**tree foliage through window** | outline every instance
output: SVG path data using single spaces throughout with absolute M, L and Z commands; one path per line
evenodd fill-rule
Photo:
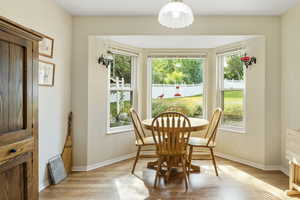
M 202 66 L 204 60 L 200 59 L 191 59 L 183 58 L 185 59 L 177 58 L 158 58 L 152 60 L 153 72 L 153 84 L 184 84 L 182 83 L 189 84 L 198 84 L 203 82 L 203 68 L 198 66 Z
M 243 64 L 241 60 L 239 55 L 233 55 L 231 56 L 225 57 L 227 65 L 227 66 L 224 67 L 224 78 L 228 80 L 243 80 L 244 78 Z
M 131 56 L 126 56 L 118 54 L 113 54 L 114 60 L 113 66 L 111 68 L 111 74 L 112 78 L 117 78 L 115 77 L 124 78 L 125 84 L 130 84 L 131 82 L 131 72 L 132 60 Z

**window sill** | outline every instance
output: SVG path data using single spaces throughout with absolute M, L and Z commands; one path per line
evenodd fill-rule
M 126 127 L 122 127 L 112 128 L 108 129 L 106 134 L 109 135 L 115 134 L 119 134 L 133 131 L 133 126 L 124 126 Z
M 245 134 L 246 133 L 245 129 L 241 128 L 226 127 L 221 127 L 220 126 L 219 131 L 230 132 L 230 133 Z

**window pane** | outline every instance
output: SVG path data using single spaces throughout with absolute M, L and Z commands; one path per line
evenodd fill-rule
M 120 85 L 122 82 L 123 79 L 124 81 L 124 87 L 131 87 L 131 74 L 132 62 L 132 58 L 131 56 L 116 54 L 113 55 L 114 59 L 114 62 L 112 66 L 111 67 L 111 88 L 116 87 L 117 85 L 117 80 L 121 81 L 119 83 Z
M 224 80 L 223 87 L 226 89 L 244 89 L 244 69 L 243 64 L 240 59 L 240 54 L 233 54 L 235 55 L 223 56 L 224 70 Z
M 131 91 L 111 91 L 110 98 L 110 127 L 116 127 L 130 125 L 131 123 L 131 119 L 129 115 L 129 110 L 132 106 L 133 98 L 133 92 Z
M 225 55 L 221 57 L 222 60 L 220 68 L 223 73 L 220 78 L 221 88 L 220 87 L 221 97 L 221 105 L 224 111 L 222 121 L 222 125 L 226 127 L 231 127 L 244 128 L 244 92 L 245 88 L 244 75 L 244 66 L 240 59 L 242 54 L 239 52 L 229 55 Z
M 168 111 L 175 111 L 180 112 L 188 116 L 193 117 L 203 117 L 203 76 L 204 60 L 199 58 L 153 58 L 152 61 L 152 117 L 156 116 L 163 112 Z
M 223 104 L 222 104 L 224 112 L 223 115 L 223 125 L 238 127 L 242 127 L 244 126 L 243 121 L 244 112 L 243 107 L 244 109 L 243 102 L 244 95 L 242 90 L 239 91 L 223 91 L 222 94 Z
M 133 105 L 133 93 L 131 89 L 132 85 L 132 71 L 133 57 L 125 55 L 117 54 L 113 54 L 114 60 L 113 64 L 111 65 L 110 78 L 110 112 L 109 114 L 110 128 L 126 126 L 131 124 L 131 119 L 129 115 L 129 110 Z

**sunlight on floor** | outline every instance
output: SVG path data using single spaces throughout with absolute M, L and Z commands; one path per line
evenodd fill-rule
M 221 165 L 219 166 L 218 166 L 221 170 L 223 172 L 235 179 L 246 184 L 248 184 L 257 188 L 257 189 L 266 191 L 281 199 L 298 199 L 296 198 L 291 198 L 287 197 L 284 193 L 284 191 L 265 182 L 251 175 L 232 166 L 225 165 Z
M 125 200 L 132 199 L 130 200 L 139 199 L 144 199 L 148 197 L 149 195 L 149 193 L 148 188 L 144 185 L 144 181 L 141 179 L 137 177 L 133 179 L 128 180 L 128 176 L 122 176 L 124 177 L 118 178 L 119 179 L 115 180 L 115 184 L 118 194 L 120 200 Z M 134 178 L 134 175 L 129 175 L 129 176 L 133 176 Z
M 281 199 L 298 199 L 296 198 L 290 198 L 285 196 L 284 191 L 278 188 L 255 177 L 250 174 L 235 167 L 228 165 L 219 165 L 220 177 L 216 177 L 213 169 L 211 165 L 207 164 L 201 166 L 202 171 L 201 174 L 195 174 L 191 175 L 190 183 L 190 187 L 189 191 L 194 191 L 205 189 L 206 187 L 217 187 L 212 184 L 208 186 L 204 183 L 200 188 L 194 187 L 193 186 L 205 181 L 207 177 L 210 178 L 215 179 L 216 182 L 223 182 L 225 187 L 219 187 L 218 195 L 222 196 L 226 200 L 234 200 L 249 199 L 249 196 L 245 196 L 248 186 L 263 196 L 263 199 L 274 199 L 274 197 Z M 150 196 L 149 191 L 150 188 L 145 185 L 146 184 L 143 180 L 143 171 L 138 171 L 137 174 L 139 175 L 130 175 L 124 176 L 119 178 L 114 182 L 117 190 L 119 199 L 145 199 Z M 235 188 L 230 189 L 230 184 L 227 180 L 231 180 L 234 182 L 238 182 L 243 183 L 246 187 L 239 190 L 233 189 Z M 172 189 L 172 185 L 170 188 L 167 186 L 171 191 Z M 154 175 L 154 171 L 150 174 Z M 132 177 L 129 179 L 128 177 Z

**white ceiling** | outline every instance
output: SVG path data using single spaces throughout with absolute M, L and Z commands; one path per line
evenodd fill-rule
M 161 7 L 169 1 L 167 0 L 57 0 L 55 1 L 74 15 L 101 16 L 120 16 L 153 15 L 157 15 Z M 196 15 L 279 15 L 286 11 L 289 8 L 295 5 L 299 0 L 184 0 L 184 2 L 190 6 Z
M 224 45 L 249 39 L 256 36 L 107 36 L 103 37 L 99 36 L 102 38 L 114 41 L 120 43 L 125 44 L 136 47 L 143 48 L 168 48 L 172 49 L 173 48 L 215 48 Z

